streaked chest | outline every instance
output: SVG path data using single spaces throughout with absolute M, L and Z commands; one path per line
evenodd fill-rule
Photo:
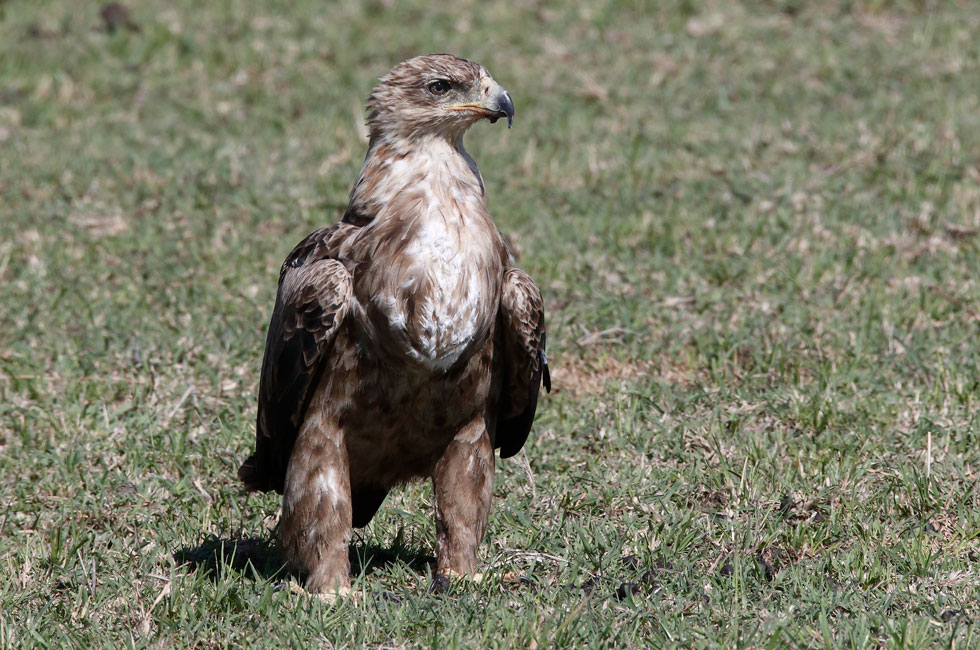
M 387 305 L 391 322 L 400 328 L 404 322 L 411 346 L 409 353 L 435 370 L 444 370 L 453 365 L 476 344 L 485 340 L 495 317 L 499 298 L 499 283 L 488 239 L 460 228 L 449 220 L 431 219 L 421 225 L 418 235 L 406 249 L 406 272 L 398 278 L 402 289 L 388 296 Z
M 416 176 L 391 196 L 372 231 L 376 240 L 374 257 L 366 262 L 365 286 L 370 293 L 361 295 L 371 327 L 380 339 L 388 341 L 386 351 L 433 372 L 446 371 L 487 341 L 496 318 L 503 267 L 503 248 L 499 233 L 486 210 L 479 180 L 462 157 L 436 159 L 415 168 Z M 393 173 L 408 173 L 395 167 Z

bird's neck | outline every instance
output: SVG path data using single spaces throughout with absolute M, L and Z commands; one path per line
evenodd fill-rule
M 478 167 L 463 145 L 462 133 L 454 138 L 438 135 L 408 139 L 376 137 L 371 140 L 362 170 L 352 189 L 344 221 L 362 225 L 373 220 L 395 201 L 420 192 L 424 196 L 436 187 L 450 188 L 453 193 L 483 202 L 485 189 Z

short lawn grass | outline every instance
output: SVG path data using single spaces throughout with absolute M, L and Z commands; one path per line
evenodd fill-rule
M 971 647 L 980 610 L 980 415 L 980 12 L 972 2 L 879 0 L 515 3 L 463 0 L 446 9 L 418 0 L 131 2 L 133 24 L 107 31 L 95 2 L 5 0 L 0 5 L 0 643 L 10 647 L 607 647 L 880 648 Z M 526 454 L 499 464 L 489 534 L 482 550 L 488 579 L 434 595 L 429 589 L 434 532 L 429 485 L 411 485 L 394 494 L 354 546 L 357 595 L 332 606 L 288 589 L 273 552 L 277 497 L 243 495 L 234 472 L 251 447 L 257 376 L 280 261 L 301 236 L 338 218 L 363 156 L 362 103 L 375 80 L 399 60 L 430 51 L 451 51 L 482 62 L 511 93 L 517 108 L 514 129 L 479 124 L 467 139 L 486 179 L 491 210 L 546 296 L 554 391 L 542 401 Z

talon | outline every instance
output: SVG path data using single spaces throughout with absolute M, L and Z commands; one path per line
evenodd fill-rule
M 341 587 L 338 589 L 329 590 L 324 592 L 311 592 L 298 583 L 291 581 L 288 584 L 288 590 L 292 593 L 312 597 L 332 605 L 336 603 L 339 599 L 350 595 L 352 592 L 350 587 Z

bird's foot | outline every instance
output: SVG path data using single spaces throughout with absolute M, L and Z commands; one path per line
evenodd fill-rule
M 312 597 L 330 605 L 334 604 L 339 600 L 351 596 L 353 592 L 349 586 L 342 586 L 334 589 L 330 589 L 322 591 L 313 591 L 309 590 L 297 582 L 291 581 L 288 584 L 288 588 L 291 593 L 303 595 Z

